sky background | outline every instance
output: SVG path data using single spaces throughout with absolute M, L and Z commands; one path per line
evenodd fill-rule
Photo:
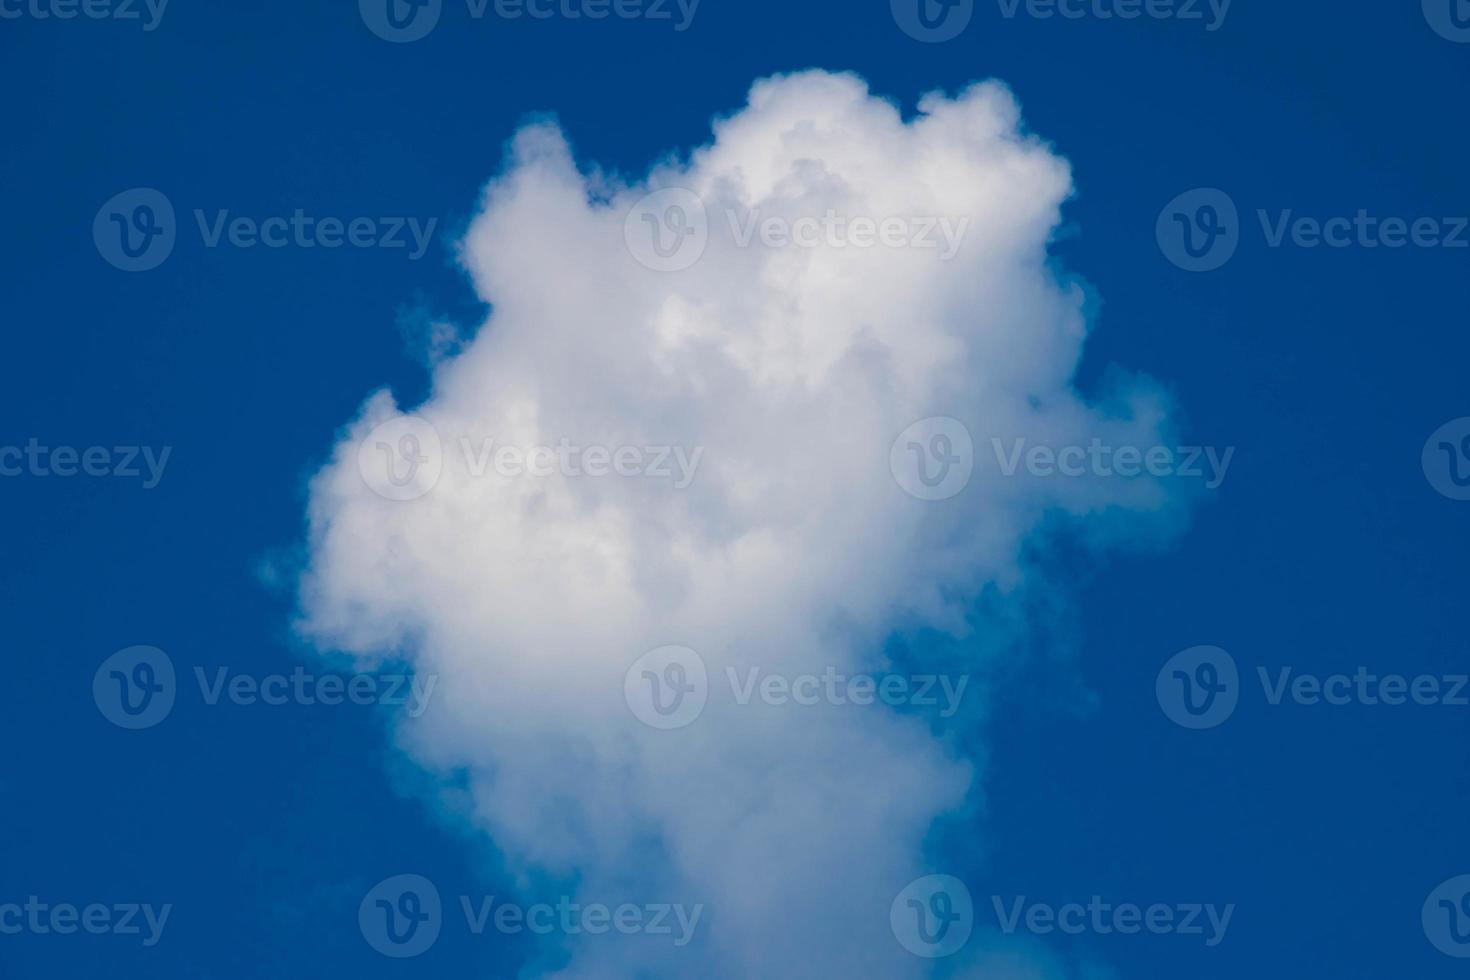
M 158 487 L 123 478 L 0 477 L 7 682 L 0 703 L 0 901 L 173 903 L 164 941 L 151 950 L 122 936 L 0 936 L 0 975 L 22 977 L 512 976 L 533 952 L 526 938 L 447 931 L 429 954 L 403 963 L 377 955 L 358 932 L 357 901 L 378 880 L 407 870 L 430 876 L 445 894 L 507 894 L 490 845 L 435 813 L 373 708 L 179 703 L 161 726 L 129 733 L 100 715 L 90 690 L 99 663 L 125 646 L 154 644 L 180 664 L 264 676 L 311 660 L 292 632 L 293 585 L 271 578 L 301 543 L 306 481 L 368 392 L 388 384 L 410 406 L 425 394 L 426 372 L 403 335 L 416 309 L 474 324 L 484 316 L 452 248 L 518 124 L 554 112 L 581 159 L 636 175 L 669 150 L 705 143 L 712 115 L 738 108 L 754 78 L 807 66 L 856 71 L 909 112 L 920 94 L 994 76 L 1015 90 L 1029 126 L 1072 163 L 1077 189 L 1053 257 L 1095 291 L 1093 328 L 1077 385 L 1088 393 L 1115 362 L 1160 378 L 1179 401 L 1184 443 L 1237 447 L 1226 482 L 1200 499 L 1189 528 L 1169 549 L 1077 563 L 1057 641 L 1007 675 L 988 725 L 982 847 L 958 841 L 949 859 L 978 897 L 1236 904 L 1227 939 L 1211 950 L 1184 936 L 1048 936 L 1048 947 L 1093 956 L 1125 977 L 1459 977 L 1466 969 L 1426 941 L 1419 908 L 1436 885 L 1470 870 L 1464 815 L 1470 783 L 1466 706 L 1268 706 L 1254 670 L 1450 674 L 1467 671 L 1465 546 L 1470 506 L 1434 491 L 1419 458 L 1430 432 L 1470 412 L 1465 292 L 1470 249 L 1269 248 L 1255 212 L 1448 218 L 1470 212 L 1465 113 L 1470 46 L 1437 35 L 1418 4 L 1235 3 L 1219 30 L 1180 20 L 1038 19 L 982 1 L 961 36 L 933 45 L 906 36 L 885 2 L 703 1 L 688 31 L 653 21 L 475 21 L 450 0 L 435 32 L 414 44 L 389 44 L 368 31 L 353 4 L 170 3 L 155 30 L 119 20 L 0 19 L 0 187 L 4 386 L 0 386 L 0 445 L 173 447 Z M 434 243 L 417 262 L 398 249 L 204 248 L 189 211 L 288 216 L 298 206 L 316 215 L 437 218 Z M 1154 679 L 1171 655 L 1202 643 L 1230 650 L 1246 679 L 1239 709 L 1216 729 L 1186 731 L 1159 710 Z M 99 256 L 91 226 L 104 201 L 131 187 L 159 188 L 179 211 L 179 242 L 160 268 L 129 275 Z M 1241 211 L 1240 249 L 1222 269 L 1191 274 L 1168 261 L 1154 234 L 1161 208 L 1199 186 L 1224 189 Z

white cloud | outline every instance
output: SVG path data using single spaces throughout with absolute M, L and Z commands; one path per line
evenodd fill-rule
M 966 800 L 975 772 L 922 717 L 877 707 L 738 705 L 718 688 L 726 666 L 800 672 L 880 670 L 883 638 L 917 624 L 958 633 L 980 588 L 1029 586 L 1020 549 L 1049 513 L 1068 513 L 1104 538 L 1136 529 L 1116 516 L 1157 511 L 1170 500 L 1158 480 L 1006 478 L 987 457 L 991 435 L 1052 443 L 1158 444 L 1166 407 L 1146 384 L 1122 382 L 1105 412 L 1084 403 L 1070 385 L 1086 333 L 1081 291 L 1056 279 L 1046 250 L 1072 182 L 1066 161 L 1020 129 L 1018 107 L 1001 84 L 974 85 L 953 99 L 929 94 L 909 122 L 854 76 L 810 72 L 757 82 L 744 109 L 716 123 L 713 143 L 631 185 L 579 171 L 559 130 L 543 124 L 522 131 L 463 243 L 463 264 L 494 313 L 472 342 L 435 366 L 432 396 L 411 411 L 435 426 L 444 446 L 442 473 L 430 493 L 404 502 L 377 496 L 359 474 L 358 440 L 403 411 L 385 391 L 370 398 L 311 487 L 311 564 L 302 584 L 302 631 L 319 644 L 370 659 L 401 653 L 442 678 L 433 710 L 400 729 L 403 747 L 428 771 L 465 774 L 474 818 L 516 866 L 573 880 L 586 900 L 705 903 L 704 933 L 682 951 L 650 937 L 591 936 L 571 941 L 566 977 L 924 976 L 932 965 L 904 951 L 887 930 L 891 898 L 926 867 L 922 845 L 933 820 Z M 723 231 L 725 211 L 774 215 L 945 216 L 970 222 L 961 249 L 947 262 L 926 249 L 742 246 Z M 656 479 L 471 474 L 460 439 L 514 446 L 702 447 L 697 476 L 686 490 Z M 669 643 L 696 649 L 716 680 L 703 716 L 684 729 L 660 732 L 639 723 L 624 701 L 623 672 L 643 653 Z M 975 475 L 956 497 L 931 503 L 907 494 L 889 473 L 889 446 L 916 419 L 956 417 L 975 435 Z M 709 242 L 700 260 L 681 272 L 651 272 L 624 245 L 624 218 L 646 192 L 671 185 L 698 193 L 710 216 Z

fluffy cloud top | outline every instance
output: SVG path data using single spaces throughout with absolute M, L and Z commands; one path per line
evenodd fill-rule
M 431 397 L 412 409 L 441 439 L 432 490 L 411 500 L 389 500 L 365 481 L 358 449 L 376 428 L 404 413 L 386 391 L 371 396 L 312 485 L 302 628 L 318 645 L 363 657 L 405 656 L 441 678 L 433 710 L 402 725 L 400 741 L 419 765 L 467 785 L 474 818 L 517 867 L 567 880 L 586 901 L 705 903 L 699 938 L 680 950 L 652 936 L 569 938 L 560 976 L 901 977 L 927 975 L 932 964 L 905 951 L 888 929 L 891 899 L 926 867 L 922 843 L 935 818 L 964 803 L 974 774 L 924 713 L 874 706 L 739 704 L 724 681 L 727 668 L 784 674 L 881 671 L 884 638 L 917 625 L 956 633 L 982 587 L 1023 585 L 1022 546 L 1052 512 L 1113 531 L 1119 514 L 1153 512 L 1167 501 L 1156 479 L 1008 477 L 991 454 L 992 437 L 1052 445 L 1155 445 L 1167 420 L 1159 399 L 1142 384 L 1116 391 L 1107 413 L 1083 402 L 1070 384 L 1086 334 L 1081 292 L 1055 276 L 1046 251 L 1072 183 L 1066 161 L 1021 129 L 1016 101 L 999 83 L 923 98 L 911 120 L 853 76 L 810 72 L 757 82 L 744 109 L 716 122 L 712 143 L 632 184 L 579 170 L 562 134 L 551 124 L 523 129 L 463 243 L 463 264 L 493 313 L 472 342 L 436 366 Z M 475 462 L 488 447 L 675 447 L 700 452 L 692 480 L 513 472 Z M 625 701 L 624 673 L 643 653 L 671 643 L 695 649 L 709 669 L 708 704 L 696 722 L 670 732 L 643 725 Z M 821 240 L 799 245 L 740 239 L 727 220 L 823 218 L 944 218 L 965 230 L 957 251 Z M 974 471 L 963 491 L 941 501 L 916 498 L 890 471 L 890 448 L 910 424 L 933 415 L 958 419 L 974 437 Z M 698 195 L 709 235 L 699 260 L 677 271 L 650 270 L 627 245 L 644 195 L 674 186 Z

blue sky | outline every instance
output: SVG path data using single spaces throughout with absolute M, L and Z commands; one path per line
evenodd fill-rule
M 1234 2 L 1222 21 L 1098 16 L 1118 4 L 1088 5 L 1075 20 L 981 1 L 957 37 L 927 44 L 905 33 L 889 4 L 702 0 L 683 31 L 677 4 L 668 19 L 477 18 L 454 0 L 422 40 L 388 43 L 349 4 L 224 6 L 172 0 L 157 19 L 38 17 L 48 6 L 0 0 L 0 77 L 8 93 L 0 151 L 6 383 L 0 390 L 0 447 L 107 447 L 96 466 L 140 475 L 60 476 L 28 463 L 0 478 L 9 561 L 0 564 L 11 672 L 0 727 L 10 748 L 0 772 L 0 909 L 8 902 L 172 906 L 161 936 L 0 933 L 0 972 L 14 977 L 539 976 L 565 961 L 529 934 L 467 930 L 457 896 L 554 903 L 590 866 L 547 868 L 458 808 L 474 787 L 424 775 L 425 756 L 466 752 L 435 733 L 403 752 L 395 713 L 370 704 L 208 702 L 194 678 L 361 670 L 300 631 L 297 573 L 327 564 L 309 545 L 310 487 L 373 392 L 386 387 L 409 409 L 431 393 L 421 338 L 432 322 L 478 327 L 487 311 L 457 252 L 513 136 L 529 121 L 555 117 L 580 162 L 636 182 L 665 154 L 709 143 L 711 118 L 738 111 L 755 79 L 807 68 L 855 72 L 911 119 L 920 95 L 995 77 L 1014 92 L 1029 131 L 1070 164 L 1073 186 L 1047 254 L 1053 271 L 1083 289 L 1090 328 L 1074 387 L 1100 405 L 1117 392 L 1117 366 L 1152 378 L 1171 406 L 1162 444 L 1235 450 L 1218 488 L 1174 480 L 1164 529 L 1110 523 L 1099 549 L 1083 529 L 1028 534 L 1023 573 L 1036 589 L 967 596 L 977 631 L 956 640 L 922 616 L 872 638 L 915 672 L 972 673 L 985 701 L 942 738 L 977 774 L 962 804 L 940 809 L 915 872 L 955 875 L 973 896 L 978 933 L 997 926 L 993 902 L 1234 905 L 1222 942 L 1189 935 L 1030 934 L 1024 957 L 1057 956 L 1053 976 L 1081 976 L 1084 962 L 1130 976 L 1450 977 L 1464 968 L 1436 947 L 1420 911 L 1438 886 L 1470 871 L 1462 814 L 1470 784 L 1465 705 L 1273 702 L 1260 677 L 1372 674 L 1451 679 L 1466 672 L 1464 546 L 1470 513 L 1441 464 L 1470 465 L 1467 427 L 1426 439 L 1469 412 L 1464 319 L 1468 44 L 1457 41 L 1453 7 Z M 406 872 L 431 879 L 445 899 L 442 934 L 422 956 L 384 957 L 364 937 L 358 905 L 377 883 Z M 165 651 L 178 672 L 176 702 L 160 724 L 129 731 L 100 712 L 92 681 L 107 657 L 140 644 Z M 289 218 L 369 218 L 375 243 L 401 219 L 402 248 L 209 245 L 193 214 Z M 1172 656 L 1205 644 L 1229 652 L 1239 704 L 1220 724 L 1195 730 L 1173 722 L 1158 677 Z M 113 197 L 136 188 L 156 188 L 174 209 L 176 242 L 157 268 L 127 273 L 104 255 Z M 1169 227 L 1206 228 L 1199 188 L 1219 189 L 1236 210 L 1229 258 L 1210 272 L 1183 269 Z M 595 274 L 580 256 L 527 246 L 512 289 L 539 276 L 551 296 Z M 407 671 L 415 636 L 360 642 L 391 657 L 371 678 Z M 488 224 L 485 263 L 513 266 L 522 244 Z M 1383 245 L 1386 218 L 1431 219 L 1416 243 Z M 1354 219 L 1365 211 L 1337 248 L 1293 220 Z M 869 921 L 828 924 L 888 942 L 886 906 Z M 441 697 L 474 686 L 437 660 Z M 717 930 L 720 889 L 693 890 Z M 947 547 L 983 526 L 942 522 Z M 843 809 L 827 799 L 830 835 L 845 833 Z

